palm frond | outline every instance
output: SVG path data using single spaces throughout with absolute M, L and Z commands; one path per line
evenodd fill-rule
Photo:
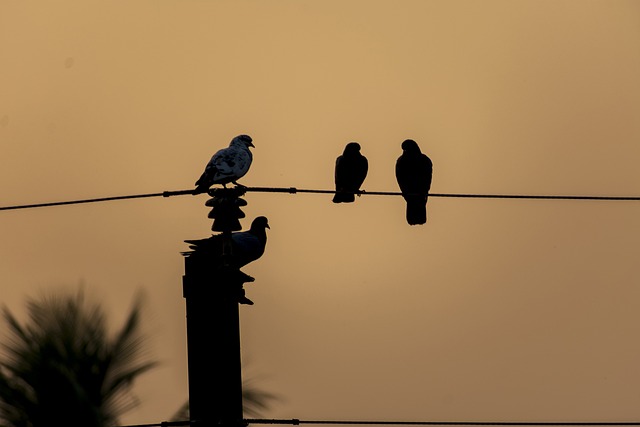
M 2 347 L 2 359 L 0 363 L 0 425 L 11 427 L 36 427 L 52 425 L 99 427 L 116 424 L 119 416 L 136 405 L 137 401 L 131 393 L 131 385 L 136 377 L 156 365 L 144 352 L 145 337 L 140 331 L 141 300 L 136 300 L 123 327 L 113 339 L 109 337 L 106 316 L 101 306 L 87 301 L 81 289 L 76 295 L 58 294 L 27 300 L 27 321 L 22 325 L 5 306 L 3 310 L 4 319 L 8 325 L 9 337 Z

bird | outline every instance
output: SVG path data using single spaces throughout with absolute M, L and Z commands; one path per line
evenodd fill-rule
M 230 246 L 225 247 L 224 234 L 220 234 L 214 235 L 206 239 L 190 240 L 185 240 L 185 242 L 190 244 L 191 254 L 197 253 L 208 256 L 212 256 L 215 265 L 218 260 L 220 265 L 226 262 L 228 266 L 238 269 L 262 257 L 265 251 L 267 240 L 266 229 L 270 229 L 269 223 L 267 217 L 263 216 L 257 216 L 251 223 L 249 230 L 233 232 L 231 234 Z
M 336 191 L 332 201 L 335 203 L 351 203 L 355 201 L 355 193 L 359 192 L 368 172 L 368 161 L 366 157 L 360 153 L 361 148 L 360 144 L 356 142 L 349 142 L 345 147 L 342 155 L 338 156 L 335 163 L 335 171 L 334 175 Z
M 403 151 L 402 155 L 396 160 L 395 172 L 396 178 L 403 197 L 406 202 L 406 219 L 409 225 L 418 225 L 425 224 L 427 219 L 426 208 L 430 187 L 432 182 L 433 166 L 432 161 L 426 154 L 422 153 L 416 141 L 411 139 L 407 139 L 402 142 L 401 147 Z
M 192 193 L 197 194 L 207 192 L 212 185 L 216 184 L 220 184 L 225 188 L 228 183 L 239 185 L 237 181 L 247 173 L 252 163 L 253 157 L 249 147 L 255 147 L 252 139 L 249 135 L 243 134 L 237 136 L 232 139 L 228 147 L 220 149 L 212 156 L 200 178 L 195 183 L 196 188 Z
M 190 240 L 185 240 L 190 246 L 191 252 L 182 252 L 186 256 L 198 256 L 205 257 L 207 266 L 221 268 L 227 271 L 228 277 L 233 277 L 232 281 L 236 283 L 236 287 L 229 289 L 240 304 L 254 305 L 253 301 L 246 297 L 246 293 L 243 287 L 244 282 L 254 282 L 254 278 L 239 270 L 242 267 L 262 257 L 265 251 L 267 239 L 266 230 L 269 226 L 268 219 L 264 216 L 258 216 L 252 222 L 249 230 L 241 232 L 231 232 L 229 241 L 224 234 L 214 235 L 206 239 Z

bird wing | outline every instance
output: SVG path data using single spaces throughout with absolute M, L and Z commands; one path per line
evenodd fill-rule
M 366 177 L 368 169 L 368 163 L 366 158 L 359 154 L 356 156 L 339 156 L 336 161 L 335 174 L 335 180 L 336 188 L 339 190 L 355 192 L 359 191 L 360 187 L 363 183 Z
M 214 180 L 218 172 L 217 164 L 217 158 L 221 156 L 223 151 L 227 149 L 221 149 L 214 154 L 206 165 L 204 170 L 200 177 L 195 184 L 197 186 L 209 186 L 214 183 Z
M 262 256 L 265 250 L 265 246 L 257 236 L 248 231 L 246 232 L 232 233 L 233 245 L 233 256 L 239 265 L 239 266 L 243 266 L 251 262 L 256 260 Z
M 353 159 L 353 164 L 352 168 L 353 170 L 352 175 L 352 179 L 353 187 L 359 189 L 363 184 L 368 172 L 368 161 L 365 156 L 359 154 L 356 158 Z
M 215 168 L 215 173 L 213 178 L 214 184 L 221 180 L 238 179 L 247 173 L 251 164 L 252 158 L 250 151 L 247 149 L 243 149 L 235 147 L 230 147 L 220 151 L 211 160 L 212 168 Z
M 265 246 L 257 236 L 248 231 L 232 233 L 231 237 L 232 241 L 231 252 L 231 263 L 237 267 L 241 267 L 259 258 L 264 252 Z M 213 256 L 212 260 L 222 260 L 224 248 L 224 239 L 222 235 L 215 235 L 205 239 L 184 240 L 189 244 L 190 249 Z
M 432 179 L 432 162 L 425 154 L 421 153 L 414 155 L 407 153 L 403 153 L 398 159 L 396 163 L 396 176 L 399 187 L 403 193 L 425 193 L 429 191 Z
M 346 171 L 346 167 L 344 161 L 344 157 L 341 155 L 336 158 L 334 173 L 334 179 L 337 190 L 343 189 Z

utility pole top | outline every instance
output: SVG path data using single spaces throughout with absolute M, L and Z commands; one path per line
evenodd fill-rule
M 213 220 L 212 231 L 219 233 L 203 239 L 187 240 L 190 250 L 183 253 L 185 260 L 185 274 L 183 278 L 183 295 L 186 301 L 190 422 L 205 427 L 239 427 L 244 425 L 243 414 L 239 311 L 239 304 L 254 304 L 245 296 L 244 283 L 253 282 L 254 278 L 239 269 L 262 256 L 266 245 L 266 229 L 270 228 L 266 217 L 260 216 L 254 219 L 249 230 L 241 231 L 240 219 L 246 217 L 240 208 L 248 204 L 241 198 L 245 193 L 245 187 L 237 187 L 209 189 L 208 194 L 213 197 L 204 204 L 212 208 L 208 216 Z

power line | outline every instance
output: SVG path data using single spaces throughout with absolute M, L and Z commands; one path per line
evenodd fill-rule
M 191 421 L 172 421 L 168 422 L 167 421 L 158 423 L 142 424 L 131 425 L 121 426 L 118 427 L 164 427 L 183 426 L 187 426 L 191 425 Z M 194 424 L 196 424 L 195 421 Z
M 522 426 L 640 426 L 640 422 L 528 422 L 488 421 L 356 421 L 334 420 L 310 420 L 288 419 L 244 419 L 242 424 L 288 424 L 292 425 L 311 424 L 355 425 L 391 425 L 414 426 Z M 154 427 L 187 426 L 192 424 L 191 421 L 174 421 L 151 424 L 144 424 L 121 426 L 122 427 Z M 193 424 L 198 425 L 194 420 Z
M 508 194 L 475 194 L 453 193 L 429 193 L 429 197 L 456 198 L 510 199 L 559 200 L 585 200 L 608 201 L 640 201 L 640 196 L 606 196 L 552 195 L 530 195 Z M 159 197 L 168 197 L 182 195 L 194 195 L 193 190 L 179 190 L 177 191 L 168 191 L 153 193 L 118 196 L 41 203 L 7 206 L 0 206 L 0 211 L 24 209 L 65 205 L 80 204 L 129 199 Z M 294 194 L 301 193 L 330 194 L 335 194 L 335 190 L 307 189 L 300 189 L 293 187 L 245 187 L 245 192 L 261 192 L 284 193 Z M 356 195 L 402 196 L 401 192 L 365 191 L 359 191 Z
M 119 200 L 140 198 L 165 197 L 188 194 L 193 194 L 193 190 L 181 190 L 179 191 L 167 191 L 159 193 L 153 193 L 132 195 L 107 197 L 66 201 L 51 202 L 34 204 L 19 205 L 0 207 L 0 210 L 12 210 L 56 206 L 63 205 L 82 204 L 98 202 Z
M 505 422 L 467 421 L 363 421 L 317 420 L 304 420 L 292 419 L 290 420 L 246 419 L 245 422 L 249 424 L 290 424 L 294 425 L 307 424 L 324 424 L 347 425 L 409 425 L 413 426 L 428 425 L 469 426 L 639 426 L 640 422 Z
M 640 196 L 592 196 L 548 195 L 518 195 L 496 194 L 474 194 L 452 193 L 429 193 L 429 197 L 462 198 L 480 198 L 525 199 L 554 199 L 577 200 L 615 200 L 640 201 Z M 262 192 L 285 192 L 293 194 L 298 193 L 315 193 L 334 194 L 335 190 L 321 190 L 289 188 L 253 187 L 247 187 L 247 191 Z M 363 191 L 355 193 L 358 195 L 371 195 L 394 196 L 400 196 L 403 194 L 399 192 Z

